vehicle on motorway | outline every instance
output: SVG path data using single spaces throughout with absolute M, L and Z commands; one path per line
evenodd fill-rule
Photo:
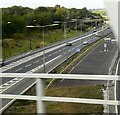
M 101 37 L 101 35 L 97 33 L 94 35 L 97 37 Z
M 84 45 L 86 45 L 90 43 L 88 41 L 84 41 L 83 44 Z
M 66 43 L 66 46 L 72 46 L 72 43 Z
M 97 32 L 97 30 L 93 30 L 93 32 Z

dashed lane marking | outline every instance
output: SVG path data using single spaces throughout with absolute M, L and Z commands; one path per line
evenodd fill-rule
M 29 64 L 24 67 L 28 67 L 32 65 L 30 64 Z
M 20 68 L 16 70 L 14 71 L 17 72 L 23 69 L 24 68 Z

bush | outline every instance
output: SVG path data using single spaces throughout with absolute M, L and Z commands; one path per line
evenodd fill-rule
M 16 39 L 24 39 L 24 35 L 19 33 L 15 33 L 14 35 L 13 33 L 13 38 Z
M 36 45 L 36 48 L 40 48 L 40 45 Z

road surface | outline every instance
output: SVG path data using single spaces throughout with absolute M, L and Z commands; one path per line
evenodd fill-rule
M 106 43 L 108 47 L 107 48 L 108 51 L 104 51 L 104 43 L 100 45 L 95 49 L 81 61 L 77 64 L 70 73 L 73 74 L 81 74 L 102 75 L 107 75 L 112 72 L 110 70 L 112 62 L 112 61 L 114 57 L 117 50 L 117 46 L 116 42 L 111 42 L 109 41 L 107 42 Z M 62 80 L 62 82 L 59 82 L 61 83 L 57 85 L 60 86 L 71 86 L 78 85 L 76 86 L 81 85 L 93 85 L 106 83 L 106 81 L 95 81 L 79 80 Z
M 46 50 L 45 56 L 46 66 L 46 72 L 48 72 L 50 71 L 58 65 L 63 61 L 67 59 L 67 58 L 75 53 L 77 48 L 83 48 L 83 47 L 82 43 L 87 40 L 88 41 L 89 39 L 89 43 L 93 42 L 99 38 L 95 37 L 95 34 L 90 34 L 92 35 L 87 35 L 87 37 L 83 36 L 82 38 L 78 38 L 78 40 L 75 39 L 70 42 L 74 42 L 72 46 L 66 46 L 66 43 L 64 43 Z M 36 72 L 43 73 L 43 52 L 38 52 L 36 53 L 31 55 L 23 58 L 14 62 L 11 63 L 1 68 L 3 72 L 12 73 L 24 73 L 28 72 L 31 73 Z M 21 79 L 20 82 L 18 82 L 14 85 L 9 88 L 7 88 L 4 85 L 5 89 L 1 93 L 17 94 L 21 94 L 25 92 L 31 84 L 34 84 L 34 80 L 30 79 L 32 80 L 25 79 Z M 12 103 L 12 101 L 10 100 L 3 100 L 2 106 L 4 107 L 3 110 L 8 106 L 9 102 Z M 7 78 L 8 79 L 3 79 L 3 81 L 1 85 L 5 84 L 6 82 L 13 81 L 13 79 Z M 109 31 L 108 29 L 103 33 L 106 34 L 110 33 L 110 29 Z

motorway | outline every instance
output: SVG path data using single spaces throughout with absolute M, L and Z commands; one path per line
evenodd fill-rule
M 76 49 L 80 49 L 86 46 L 83 45 L 84 40 L 85 41 L 89 41 L 87 42 L 91 43 L 97 40 L 98 38 L 99 37 L 95 37 L 95 33 L 91 33 L 93 34 L 89 34 L 70 41 L 68 41 L 72 43 L 72 46 L 66 46 L 66 42 L 64 42 L 61 44 L 55 45 L 55 46 L 45 50 L 45 69 L 46 73 L 49 73 L 52 69 L 56 67 L 63 62 L 69 57 L 75 53 L 76 53 Z M 19 59 L 18 58 L 13 61 L 12 59 L 11 63 L 6 64 L 4 67 L 1 67 L 2 71 L 2 72 L 13 73 L 35 73 L 33 72 L 39 73 L 43 73 L 43 53 L 42 51 L 38 51 L 35 53 L 31 53 L 30 55 L 26 56 L 26 55 Z M 2 79 L 2 83 L 0 87 L 0 93 L 18 94 L 23 94 L 27 89 L 28 91 L 29 86 L 31 86 L 35 84 L 35 81 L 32 79 L 28 80 L 28 79 L 19 78 L 21 79 L 16 78 L 12 79 L 8 78 L 4 79 L 6 78 Z M 7 106 L 13 102 L 12 100 L 3 100 L 2 107 L 0 111 L 3 111 Z M 104 32 L 104 36 L 111 32 L 109 29 L 106 29 Z
M 106 75 L 110 74 L 112 70 L 111 68 L 112 62 L 116 53 L 117 49 L 117 45 L 116 42 L 106 41 L 106 43 L 108 47 L 107 46 L 107 51 L 104 51 L 104 43 L 103 43 L 96 48 L 85 57 L 71 70 L 70 74 L 81 74 L 98 75 Z M 63 80 L 65 79 L 61 80 L 59 84 L 56 85 L 59 86 L 75 86 L 86 85 L 90 85 L 105 84 L 106 86 L 106 81 L 98 81 L 82 80 Z
M 62 44 L 68 42 L 75 40 L 88 35 L 93 33 L 94 32 L 90 31 L 88 32 L 87 32 L 83 34 L 78 37 L 73 38 L 59 42 L 55 44 L 48 46 L 44 48 L 40 48 L 36 50 L 32 51 L 32 50 L 26 53 L 24 53 L 21 55 L 12 57 L 4 61 L 4 65 L 7 65 L 11 63 L 19 60 L 26 57 L 31 56 L 34 54 L 39 53 L 37 52 L 42 52 L 44 50 L 50 49 L 51 48 Z M 100 28 L 96 29 L 96 31 L 98 31 L 102 29 L 103 28 Z M 1 68 L 2 64 L 0 61 L 0 66 Z

